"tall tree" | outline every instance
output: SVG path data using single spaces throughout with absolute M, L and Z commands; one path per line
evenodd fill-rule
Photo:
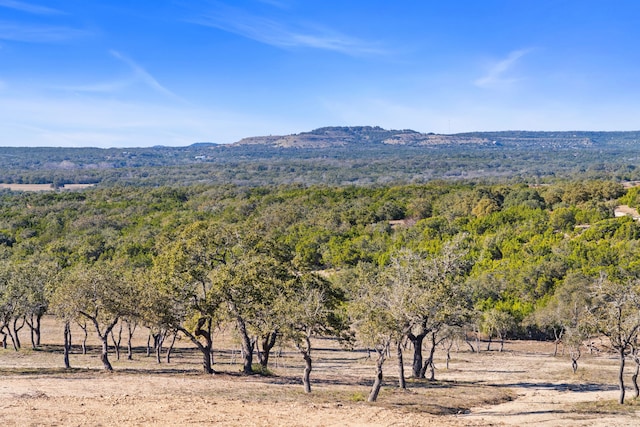
M 133 286 L 124 279 L 123 271 L 125 267 L 122 263 L 111 261 L 99 261 L 92 264 L 77 264 L 61 275 L 54 287 L 51 303 L 54 312 L 66 319 L 77 318 L 84 318 L 92 324 L 102 345 L 101 360 L 105 369 L 109 371 L 114 370 L 108 358 L 108 342 L 109 334 L 122 316 L 135 314 L 138 306 L 138 297 Z
M 562 342 L 564 347 L 568 348 L 573 371 L 576 372 L 581 354 L 582 343 L 587 339 L 590 333 L 588 325 L 588 309 L 590 302 L 589 290 L 592 279 L 581 274 L 571 273 L 556 289 L 545 305 L 537 309 L 533 316 L 534 323 L 541 329 L 551 331 L 554 338 L 555 347 L 553 356 L 556 357 L 558 344 Z
M 276 307 L 276 302 L 286 290 L 287 283 L 294 278 L 292 272 L 287 264 L 270 255 L 258 252 L 248 248 L 246 253 L 242 249 L 235 254 L 233 258 L 223 265 L 218 266 L 210 275 L 215 292 L 223 302 L 228 316 L 236 324 L 236 328 L 241 340 L 243 360 L 243 373 L 248 374 L 253 373 L 253 354 L 256 341 L 261 336 L 263 340 L 263 367 L 268 361 L 268 354 L 275 342 L 274 334 L 278 334 L 281 326 L 282 317 Z
M 312 345 L 311 338 L 315 336 L 333 336 L 342 339 L 349 339 L 347 317 L 343 309 L 344 293 L 333 285 L 327 280 L 313 273 L 307 273 L 299 275 L 290 282 L 286 290 L 276 302 L 276 311 L 284 315 L 283 325 L 281 331 L 283 338 L 292 341 L 304 360 L 305 367 L 302 379 L 305 392 L 311 392 L 311 386 L 310 375 L 312 371 Z
M 47 311 L 49 302 L 46 293 L 47 286 L 57 276 L 59 269 L 57 263 L 42 254 L 35 254 L 22 259 L 12 261 L 10 271 L 10 285 L 22 291 L 21 313 L 30 331 L 32 347 L 36 348 L 40 346 L 41 336 L 41 319 Z
M 146 323 L 152 328 L 161 329 L 173 329 L 179 331 L 189 338 L 202 354 L 204 373 L 214 373 L 212 365 L 213 330 L 217 325 L 221 303 L 220 294 L 212 287 L 211 272 L 219 266 L 227 262 L 229 251 L 235 238 L 228 229 L 210 221 L 196 221 L 179 231 L 172 241 L 163 241 L 164 247 L 155 259 L 150 274 L 145 280 L 153 286 L 147 286 L 143 303 Z
M 407 317 L 408 312 L 405 305 L 411 294 L 393 286 L 393 281 L 389 287 L 383 272 L 377 267 L 367 264 L 358 264 L 357 271 L 355 289 L 349 305 L 349 313 L 356 332 L 356 337 L 361 344 L 376 351 L 376 376 L 367 401 L 373 402 L 377 400 L 383 382 L 383 366 L 392 343 L 400 343 L 410 323 Z M 403 364 L 399 358 L 399 387 L 405 387 L 404 379 Z M 397 284 L 404 282 L 394 282 Z
M 471 262 L 468 258 L 467 240 L 468 236 L 464 234 L 458 234 L 450 241 L 445 243 L 441 251 L 433 256 L 420 259 L 413 268 L 416 270 L 413 276 L 417 278 L 410 311 L 412 323 L 408 336 L 413 345 L 414 353 L 412 368 L 412 375 L 416 378 L 424 378 L 427 369 L 431 368 L 433 377 L 433 359 L 439 332 L 445 325 L 460 326 L 466 321 L 470 314 L 471 301 L 468 287 L 465 284 L 465 278 L 471 266 Z M 422 344 L 424 339 L 428 334 L 432 334 L 429 355 L 423 363 Z
M 625 359 L 631 348 L 631 344 L 636 340 L 640 329 L 640 283 L 638 279 L 623 275 L 619 278 L 612 279 L 603 273 L 594 281 L 592 288 L 592 298 L 590 308 L 590 321 L 594 330 L 608 337 L 612 348 L 618 353 L 619 361 L 618 381 L 620 390 L 619 403 L 623 405 L 625 397 L 624 378 Z

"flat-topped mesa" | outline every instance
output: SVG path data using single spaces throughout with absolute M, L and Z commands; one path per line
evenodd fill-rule
M 470 135 L 444 135 L 429 133 L 422 133 L 411 130 L 386 130 L 380 127 L 362 126 L 355 127 L 324 127 L 309 132 L 287 135 L 253 137 L 245 138 L 233 144 L 235 146 L 260 145 L 278 148 L 331 148 L 344 147 L 350 145 L 368 146 L 373 145 L 395 145 L 418 146 L 448 144 L 486 144 L 492 142 L 486 138 Z

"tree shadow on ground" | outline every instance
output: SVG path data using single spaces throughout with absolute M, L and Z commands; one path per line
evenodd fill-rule
M 587 383 L 572 384 L 568 383 L 558 383 L 542 382 L 538 383 L 526 382 L 515 382 L 513 383 L 503 383 L 493 385 L 498 387 L 515 388 L 517 387 L 530 389 L 563 391 L 580 392 L 586 392 L 609 391 L 618 390 L 618 386 L 609 384 Z

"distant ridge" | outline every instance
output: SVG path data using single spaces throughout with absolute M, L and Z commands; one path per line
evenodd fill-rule
M 386 130 L 377 126 L 357 126 L 355 127 L 324 127 L 309 132 L 280 136 L 261 136 L 245 138 L 233 144 L 235 146 L 260 145 L 281 148 L 325 148 L 344 147 L 350 145 L 368 146 L 375 145 L 392 145 L 421 146 L 445 144 L 486 144 L 490 142 L 487 138 L 475 136 L 441 135 L 430 133 L 426 134 L 407 129 L 403 130 Z
M 476 146 L 502 146 L 547 148 L 551 149 L 602 146 L 613 144 L 618 145 L 640 144 L 640 131 L 601 132 L 597 131 L 518 131 L 474 132 L 451 134 L 422 133 L 412 130 L 387 130 L 377 126 L 356 126 L 352 127 L 325 127 L 297 134 L 246 137 L 230 146 L 259 146 L 276 148 L 323 149 L 346 147 L 363 148 L 374 146 L 411 146 L 420 147 L 470 144 Z
M 211 147 L 219 145 L 218 143 L 210 142 L 197 142 L 192 144 L 188 147 L 197 148 L 202 148 Z

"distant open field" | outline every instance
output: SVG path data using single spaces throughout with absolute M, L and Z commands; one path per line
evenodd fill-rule
M 53 191 L 54 189 L 51 184 L 8 184 L 0 183 L 0 188 L 9 189 L 13 191 L 31 191 L 35 192 L 44 191 Z M 82 189 L 94 186 L 96 184 L 66 184 L 60 189 L 65 190 L 75 190 Z
M 272 376 L 245 376 L 238 374 L 241 368 L 238 347 L 230 331 L 220 332 L 215 339 L 216 375 L 202 375 L 199 356 L 185 339 L 178 341 L 170 365 L 145 355 L 147 333 L 143 328 L 136 332 L 133 360 L 127 361 L 124 347 L 119 361 L 111 352 L 115 372 L 109 373 L 102 371 L 96 339 L 89 335 L 90 354 L 79 354 L 80 329 L 74 329 L 74 349 L 71 357 L 72 371 L 62 370 L 61 327 L 52 319 L 47 319 L 43 333 L 43 349 L 31 351 L 27 333 L 23 337 L 24 350 L 0 350 L 0 424 L 4 426 L 53 425 L 186 425 L 217 424 L 231 426 L 311 425 L 316 426 L 343 425 L 433 426 L 501 425 L 636 425 L 640 405 L 632 399 L 623 408 L 614 403 L 618 393 L 615 383 L 616 359 L 606 354 L 582 356 L 578 373 L 573 376 L 568 358 L 551 356 L 552 344 L 527 341 L 507 342 L 503 354 L 496 351 L 471 353 L 466 345 L 454 351 L 448 371 L 442 357 L 436 358 L 436 382 L 409 380 L 407 392 L 397 389 L 396 358 L 392 357 L 385 364 L 385 383 L 377 404 L 366 403 L 366 398 L 374 375 L 374 362 L 363 350 L 347 351 L 330 340 L 316 340 L 311 394 L 304 394 L 301 383 L 302 359 L 292 348 L 278 348 L 271 362 Z

